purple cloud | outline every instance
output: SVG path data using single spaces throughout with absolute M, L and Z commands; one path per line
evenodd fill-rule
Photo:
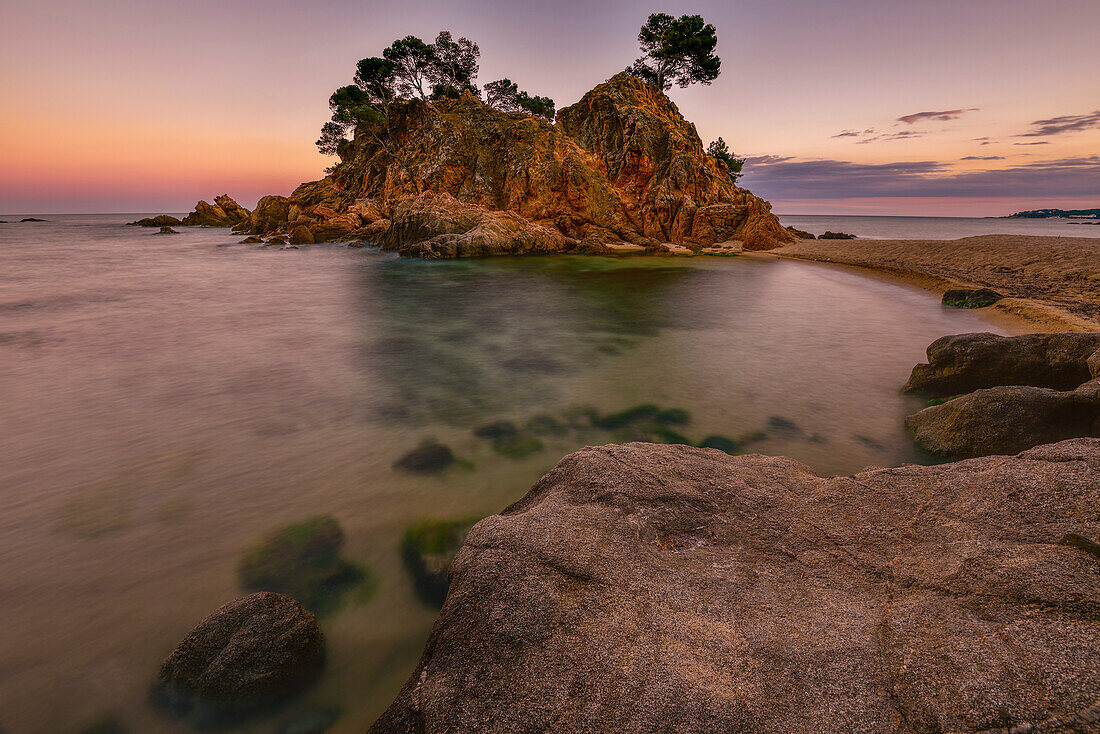
M 1005 168 L 956 171 L 937 161 L 915 161 L 880 164 L 867 164 L 834 160 L 802 160 L 772 156 L 748 157 L 745 166 L 744 185 L 766 199 L 825 199 L 903 197 L 1030 197 L 1077 198 L 1100 191 L 1100 154 L 1026 163 Z
M 1019 146 L 1025 146 L 1046 145 L 1050 145 L 1049 141 L 1041 141 L 1037 142 L 1017 142 L 1012 145 Z
M 1003 160 L 1006 158 L 1003 156 L 967 156 L 960 159 L 961 160 Z
M 1100 128 L 1100 109 L 1091 113 L 1079 115 L 1066 115 L 1032 122 L 1034 130 L 1015 137 L 1040 137 Z
M 865 144 L 878 141 L 888 141 L 902 139 L 907 139 L 923 137 L 926 133 L 918 131 L 902 131 L 894 133 L 884 133 L 858 141 L 857 144 Z
M 927 120 L 937 120 L 944 121 L 956 119 L 967 112 L 972 111 L 979 111 L 980 108 L 961 108 L 959 109 L 940 111 L 928 111 L 910 114 L 897 118 L 897 121 L 909 124 Z

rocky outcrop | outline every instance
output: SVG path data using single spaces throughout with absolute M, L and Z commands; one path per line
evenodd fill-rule
M 212 205 L 204 200 L 200 200 L 196 205 L 194 211 L 186 216 L 179 224 L 186 226 L 232 227 L 250 219 L 251 212 L 240 206 L 228 195 L 224 194 L 215 198 L 215 203 Z
M 451 566 L 449 593 L 416 671 L 371 731 L 375 734 L 462 732 L 741 732 L 793 734 L 827 732 L 1095 732 L 1100 718 L 1100 560 L 1086 549 L 1100 537 L 1100 441 L 1084 439 L 1047 446 L 1013 457 L 989 457 L 951 465 L 867 471 L 852 477 L 821 478 L 794 460 L 667 445 L 633 444 L 583 449 L 565 458 L 519 502 L 474 526 Z
M 918 445 L 936 456 L 953 459 L 1015 453 L 1035 446 L 1074 437 L 1100 436 L 1100 379 L 1100 340 L 1100 333 L 1056 333 L 1006 337 L 990 334 L 967 334 L 943 337 L 928 346 L 929 363 L 915 366 L 905 390 L 937 397 L 936 404 L 908 417 L 905 423 Z
M 204 724 L 210 724 L 242 715 L 275 703 L 300 690 L 315 678 L 324 661 L 324 640 L 316 618 L 295 600 L 277 593 L 259 592 L 230 602 L 216 609 L 184 638 L 163 664 L 154 693 L 156 699 L 168 708 Z
M 695 130 L 663 93 L 622 73 L 588 93 L 578 104 L 560 111 L 557 124 L 519 113 L 500 112 L 472 96 L 430 103 L 418 101 L 395 104 L 390 130 L 364 124 L 341 154 L 343 158 L 327 178 L 300 185 L 289 198 L 264 197 L 251 217 L 246 231 L 264 236 L 308 226 L 316 241 L 364 240 L 413 257 L 465 257 L 504 254 L 599 251 L 595 244 L 630 244 L 655 250 L 670 242 L 697 251 L 722 242 L 739 241 L 750 249 L 761 249 L 792 241 L 763 200 L 736 186 L 717 160 L 707 155 Z

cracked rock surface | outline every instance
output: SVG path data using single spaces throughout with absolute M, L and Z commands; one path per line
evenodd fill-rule
M 517 503 L 475 525 L 451 566 L 450 591 L 417 669 L 371 732 L 806 732 L 1099 732 L 1100 721 L 1100 443 L 1098 439 L 1076 439 L 1023 452 L 944 465 L 871 470 L 849 477 L 822 478 L 794 459 L 753 455 L 732 457 L 714 450 L 640 443 L 586 448 L 567 456 Z

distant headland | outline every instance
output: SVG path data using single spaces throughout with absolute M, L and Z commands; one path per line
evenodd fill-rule
M 1014 213 L 1003 218 L 1025 218 L 1029 219 L 1048 218 L 1070 218 L 1093 219 L 1100 219 L 1100 208 L 1067 210 L 1055 208 L 1050 208 L 1046 209 L 1042 209 L 1023 211 Z

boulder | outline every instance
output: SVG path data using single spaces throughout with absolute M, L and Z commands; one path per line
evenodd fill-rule
M 1000 386 L 976 391 L 927 408 L 906 418 L 906 425 L 917 444 L 930 453 L 942 458 L 955 459 L 1002 454 L 1014 454 L 1032 447 L 1065 439 L 1092 435 L 1094 423 L 1100 415 L 1100 402 L 1081 393 L 1026 386 Z
M 156 234 L 178 234 L 178 231 L 174 230 L 171 226 L 162 226 Z
M 289 243 L 295 245 L 303 245 L 314 244 L 316 240 L 313 233 L 310 228 L 304 225 L 298 225 L 290 233 Z
M 286 226 L 288 221 L 289 205 L 289 198 L 282 196 L 264 196 L 259 201 L 250 216 L 250 232 L 254 234 L 266 234 L 274 232 Z
M 1009 337 L 983 333 L 945 336 L 933 342 L 927 349 L 928 363 L 915 366 L 904 390 L 933 397 L 948 397 L 970 392 L 977 389 L 1005 385 L 1026 385 L 1070 391 L 1095 376 L 1100 376 L 1100 333 L 1080 333 L 1031 334 Z
M 945 292 L 941 300 L 944 305 L 956 308 L 983 308 L 993 304 L 1005 297 L 999 293 L 989 288 L 980 288 L 978 289 L 953 289 Z
M 180 223 L 185 226 L 232 227 L 242 222 L 250 219 L 251 212 L 240 206 L 228 195 L 224 194 L 215 198 L 215 202 L 213 205 L 201 199 L 196 205 L 194 211 L 186 216 Z
M 950 465 L 872 470 L 850 477 L 822 478 L 792 459 L 650 444 L 588 447 L 566 457 L 520 501 L 474 526 L 450 566 L 450 588 L 422 658 L 396 699 L 370 730 L 373 734 L 653 732 L 752 732 L 756 734 L 967 732 L 1094 732 L 1100 719 L 1100 560 L 1077 545 L 1058 543 L 1070 533 L 1095 542 L 1100 536 L 1100 440 L 1077 439 L 1006 457 L 987 457 Z
M 170 226 L 178 226 L 182 224 L 181 220 L 172 216 L 163 214 L 154 217 L 141 219 L 127 224 L 130 226 L 159 227 Z
M 277 593 L 259 592 L 232 601 L 216 609 L 187 635 L 163 663 L 154 692 L 156 700 L 177 713 L 187 715 L 202 723 L 211 723 L 240 716 L 274 704 L 303 689 L 317 676 L 324 662 L 324 639 L 316 618 L 295 600 Z

